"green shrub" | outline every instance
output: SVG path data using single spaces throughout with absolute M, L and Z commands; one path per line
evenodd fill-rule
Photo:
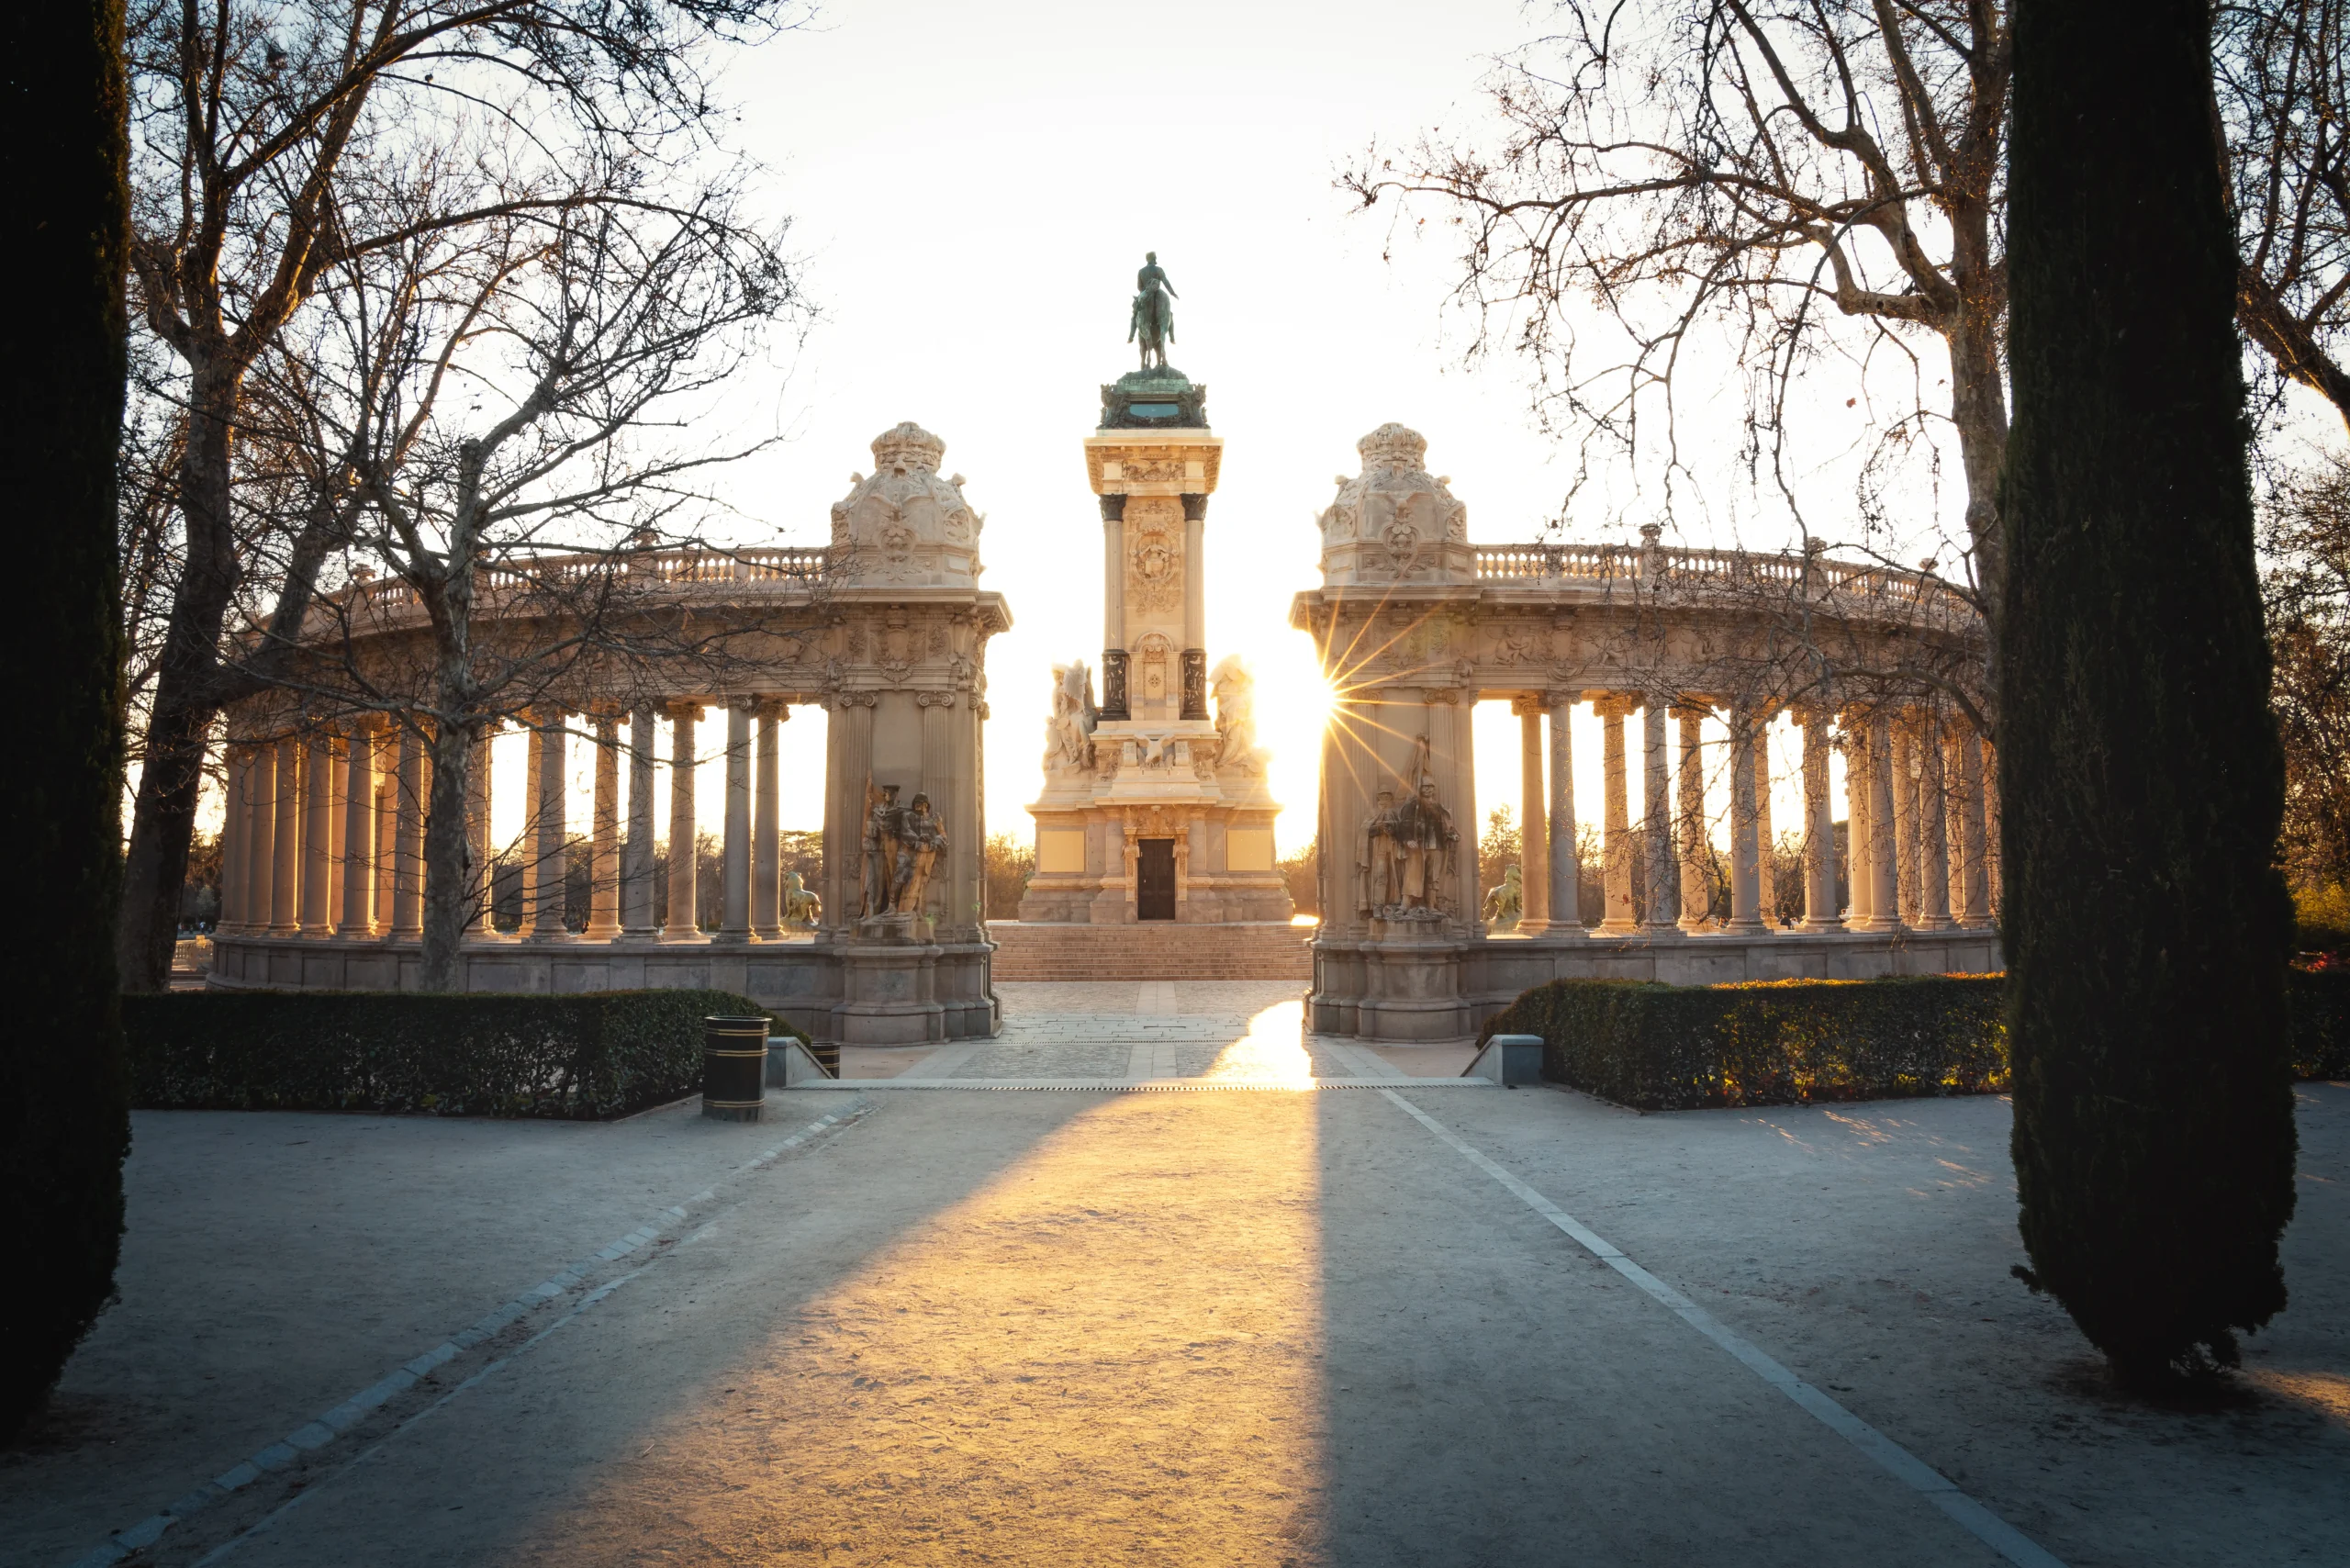
M 716 991 L 648 990 L 556 996 L 431 995 L 369 992 L 212 992 L 127 996 L 123 1002 L 136 1104 L 143 1108 L 290 1109 L 588 1119 L 622 1115 L 690 1093 L 699 1083 L 704 1016 L 773 1014 L 744 996 Z
M 1908 977 L 1863 981 L 1794 980 L 1689 988 L 1638 981 L 1561 980 L 1533 989 L 1485 1024 L 1482 1038 L 1509 1032 L 1544 1038 L 1544 1077 L 1644 1111 L 1998 1092 L 2009 1087 L 2007 1040 L 2001 1015 L 2003 976 Z M 2302 1078 L 2350 1077 L 2350 971 L 2295 972 L 2289 977 L 2289 1038 L 2296 1074 Z
M 2350 969 L 2332 968 L 2322 970 L 2292 969 L 2288 976 L 2288 1034 L 2294 1075 L 2300 1080 L 2350 1078 Z
M 1487 1023 L 1484 1033 L 1538 1034 L 1545 1040 L 1545 1077 L 1642 1110 L 1657 1110 L 1978 1092 L 2006 1086 L 2006 1058 L 1999 1016 L 2001 984 L 1997 977 L 1929 977 L 1866 981 L 1797 980 L 1690 988 L 1636 981 L 1561 980 L 1533 989 Z

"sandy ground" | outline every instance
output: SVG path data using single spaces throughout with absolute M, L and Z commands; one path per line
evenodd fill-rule
M 755 1172 L 742 1163 L 855 1095 L 778 1092 L 762 1126 L 708 1124 L 682 1106 L 606 1127 L 197 1113 L 139 1116 L 123 1294 L 70 1371 L 52 1420 L 0 1464 L 0 1565 L 67 1563 L 538 1280 L 708 1187 L 647 1249 L 614 1261 L 340 1438 L 175 1528 L 139 1561 L 250 1564 L 773 1562 L 1991 1564 L 1992 1552 L 1565 1237 L 1376 1090 L 1187 1093 L 915 1092 L 874 1089 L 853 1121 Z M 2115 1397 L 2062 1313 L 2017 1285 L 2006 1102 L 1997 1098 L 1639 1117 L 1561 1091 L 1395 1091 L 2074 1565 L 2350 1561 L 2350 1086 L 2302 1085 L 2300 1207 L 2286 1245 L 2292 1308 L 2255 1339 L 2229 1396 L 2200 1409 L 2156 1409 Z

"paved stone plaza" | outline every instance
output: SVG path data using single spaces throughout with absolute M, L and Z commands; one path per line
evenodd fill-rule
M 2006 1101 L 1993 1098 L 1638 1116 L 1566 1092 L 1464 1085 L 1464 1051 L 1301 1042 L 1294 986 L 1007 986 L 1004 1036 L 979 1047 L 849 1051 L 857 1086 L 772 1094 L 763 1125 L 710 1123 L 689 1103 L 594 1126 L 277 1114 L 143 1113 L 137 1119 L 122 1294 L 71 1369 L 45 1427 L 0 1463 L 0 1568 L 118 1560 L 117 1531 L 145 1563 L 352 1563 L 1980 1564 L 2009 1561 L 2143 1564 L 2340 1562 L 2350 1540 L 2350 1085 L 2300 1085 L 2300 1208 L 2284 1246 L 2292 1300 L 2217 1409 L 2160 1410 L 2115 1400 L 2064 1314 L 2018 1286 Z M 1117 1079 L 1124 1091 L 1010 1092 L 1013 1081 Z

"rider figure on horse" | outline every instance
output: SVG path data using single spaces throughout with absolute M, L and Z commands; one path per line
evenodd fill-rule
M 1129 342 L 1140 342 L 1141 368 L 1147 372 L 1153 368 L 1154 353 L 1158 370 L 1167 369 L 1164 343 L 1173 341 L 1172 301 L 1176 297 L 1164 270 L 1158 265 L 1155 252 L 1147 252 L 1147 263 L 1137 274 L 1137 291 L 1131 312 Z

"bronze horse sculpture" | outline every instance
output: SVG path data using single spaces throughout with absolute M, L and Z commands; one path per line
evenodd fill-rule
M 1173 341 L 1172 304 L 1175 295 L 1153 252 L 1147 253 L 1147 264 L 1137 274 L 1137 289 L 1130 317 L 1129 342 L 1140 342 L 1140 368 L 1147 373 L 1155 367 L 1163 372 L 1168 368 L 1164 344 Z

